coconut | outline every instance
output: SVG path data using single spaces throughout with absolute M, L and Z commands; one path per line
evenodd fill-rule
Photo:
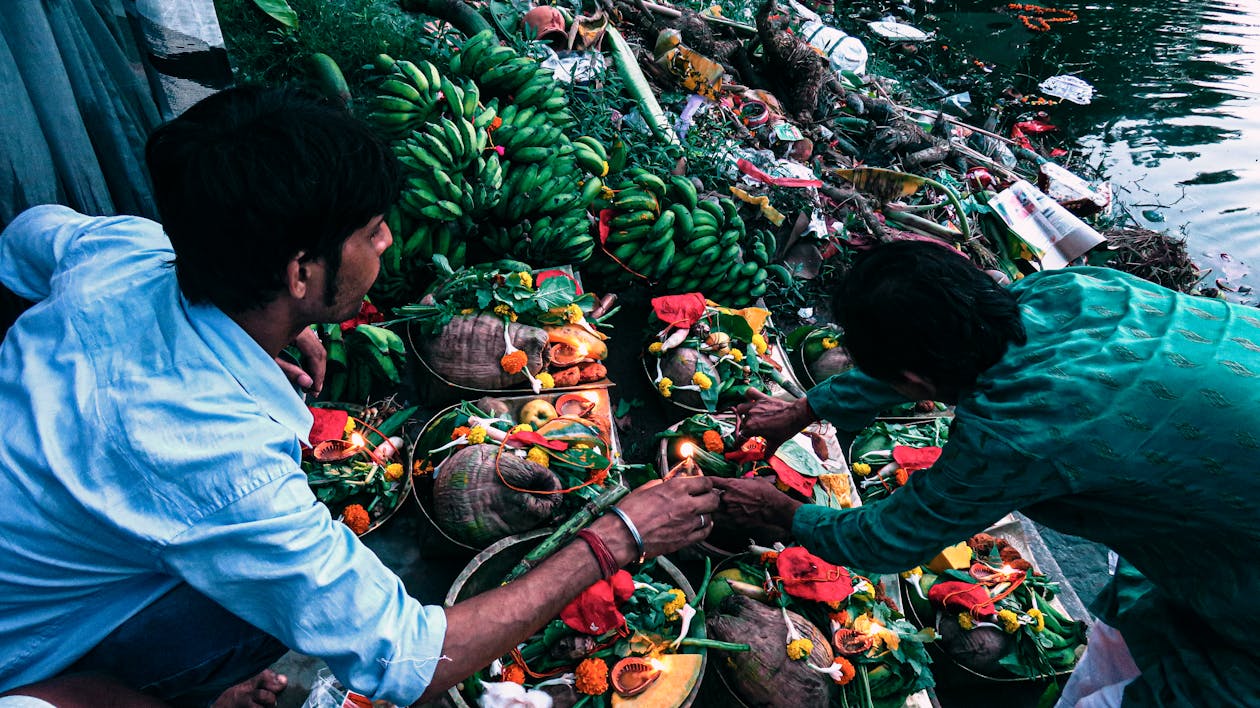
M 809 367 L 809 372 L 815 382 L 820 382 L 834 375 L 852 368 L 853 364 L 846 351 L 841 347 L 837 347 L 824 351 Z
M 742 701 L 752 707 L 796 708 L 827 707 L 834 683 L 829 676 L 810 668 L 806 663 L 825 668 L 832 666 L 834 659 L 828 638 L 811 623 L 796 613 L 788 612 L 788 617 L 799 634 L 814 643 L 810 656 L 798 661 L 789 659 L 786 652 L 788 635 L 781 611 L 739 594 L 732 594 L 721 602 L 716 613 L 710 615 L 706 625 L 710 637 L 718 640 L 749 644 L 751 651 L 726 653 L 721 664 L 728 684 Z
M 675 386 L 692 386 L 694 375 L 697 371 L 697 362 L 702 362 L 700 370 L 709 376 L 714 387 L 720 386 L 721 381 L 710 358 L 693 348 L 678 348 L 666 352 L 661 363 L 662 376 L 669 378 Z M 673 389 L 670 399 L 681 405 L 699 409 L 706 408 L 699 391 Z
M 466 447 L 455 453 L 441 464 L 436 474 L 433 492 L 433 506 L 435 519 L 439 527 L 452 538 L 469 545 L 483 547 L 502 538 L 536 528 L 550 521 L 562 499 L 559 494 L 534 494 L 510 489 L 502 480 L 521 490 L 552 491 L 562 488 L 558 477 L 547 468 L 510 453 L 499 455 L 498 445 L 480 444 Z M 496 473 L 496 455 L 499 459 Z
M 523 372 L 510 374 L 503 370 L 500 361 L 506 351 L 504 336 L 504 321 L 499 315 L 481 314 L 474 316 L 456 316 L 436 336 L 423 338 L 417 343 L 419 354 L 430 368 L 445 380 L 460 386 L 481 390 L 495 390 L 516 387 L 526 383 L 527 379 Z M 506 325 L 513 345 L 528 356 L 528 370 L 535 375 L 543 370 L 548 339 L 547 332 L 540 328 L 512 323 Z
M 955 616 L 947 614 L 939 620 L 940 640 L 940 647 L 957 663 L 978 673 L 991 674 L 998 668 L 1000 659 L 1010 653 L 1013 648 L 1014 637 L 999 628 L 990 626 L 978 626 L 970 630 L 962 629 Z

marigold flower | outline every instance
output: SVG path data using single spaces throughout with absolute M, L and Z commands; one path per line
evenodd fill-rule
M 551 373 L 543 372 L 537 375 L 537 377 L 542 389 L 550 389 L 555 387 L 555 380 Z
M 702 436 L 702 440 L 705 448 L 708 452 L 719 453 L 724 452 L 725 446 L 721 434 L 715 430 L 705 430 Z
M 520 284 L 526 288 L 533 288 L 534 282 L 532 274 L 526 271 L 517 272 L 517 276 Z
M 839 685 L 845 685 L 852 681 L 855 676 L 855 668 L 849 660 L 843 657 L 834 657 L 834 665 L 839 667 L 839 675 L 832 679 Z
M 358 504 L 353 504 L 346 507 L 343 512 L 342 519 L 343 523 L 349 527 L 356 535 L 361 535 L 367 532 L 371 522 L 369 514 L 363 506 Z
M 592 471 L 588 479 L 593 485 L 602 485 L 607 480 L 609 469 L 601 469 L 599 470 L 592 470 Z
M 695 372 L 692 378 L 692 382 L 702 390 L 708 390 L 712 387 L 713 383 L 712 379 L 709 376 L 702 372 Z
M 525 673 L 523 667 L 517 664 L 509 664 L 504 667 L 502 673 L 501 679 L 505 682 L 510 682 L 524 685 L 525 680 Z
M 686 603 L 685 595 L 681 589 L 674 588 L 668 591 L 672 598 L 666 601 L 662 608 L 667 620 L 673 621 L 679 618 L 679 611 Z
M 508 433 L 509 435 L 521 432 L 531 432 L 535 429 L 530 424 L 526 423 L 521 423 L 516 425 L 509 429 Z
M 1007 609 L 998 611 L 997 616 L 998 622 L 1007 633 L 1013 633 L 1019 630 L 1020 624 L 1018 617 L 1014 611 Z
M 837 612 L 831 613 L 829 616 L 832 621 L 843 627 L 848 627 L 852 619 L 848 610 L 840 610 Z
M 807 638 L 801 638 L 790 641 L 786 648 L 786 652 L 789 659 L 794 660 L 800 660 L 808 656 L 813 651 L 813 642 Z
M 356 422 L 354 418 L 350 417 L 347 421 L 344 427 L 343 434 L 348 435 L 354 432 L 357 426 Z
M 767 565 L 775 562 L 779 555 L 777 551 L 763 551 L 760 556 L 760 563 L 763 565 Z
M 487 432 L 485 428 L 480 426 L 476 426 L 471 428 L 467 434 L 467 438 L 470 444 L 479 444 L 484 443 L 487 437 Z
M 838 338 L 830 337 L 824 337 L 821 342 L 822 347 L 826 350 L 830 350 L 836 348 L 839 344 Z
M 467 426 L 457 426 L 453 431 L 451 435 L 451 440 L 456 440 L 469 434 L 471 430 L 471 428 Z
M 655 355 L 660 355 L 663 350 L 663 343 L 658 341 L 650 344 L 648 348 L 649 353 Z
M 524 351 L 516 350 L 502 356 L 500 361 L 501 367 L 507 374 L 515 374 L 519 373 L 525 368 L 528 363 L 528 356 Z
M 475 313 L 475 308 L 464 308 L 460 310 L 460 315 L 471 315 Z
M 572 324 L 576 324 L 582 320 L 584 315 L 582 309 L 576 304 L 570 303 L 565 309 L 565 317 L 566 321 Z
M 852 472 L 860 477 L 865 477 L 871 474 L 872 470 L 870 464 L 858 462 L 851 465 Z
M 673 381 L 668 377 L 662 377 L 659 381 L 657 385 L 658 390 L 661 396 L 665 398 L 670 398 L 672 394 Z
M 732 348 L 730 354 L 735 362 L 741 362 L 745 358 L 743 353 L 741 350 Z
M 1034 632 L 1041 632 L 1045 630 L 1045 622 L 1044 613 L 1040 610 L 1036 608 L 1030 608 L 1027 613 L 1030 618 L 1032 618 L 1034 623 L 1032 628 Z
M 385 471 L 385 478 L 389 481 L 396 481 L 403 476 L 404 469 L 402 463 L 392 463 L 387 465 Z
M 494 307 L 493 312 L 498 315 L 505 317 L 512 322 L 517 322 L 518 316 L 508 305 L 500 303 Z
M 975 628 L 975 623 L 973 617 L 968 612 L 963 612 L 958 615 L 957 621 L 960 627 L 965 630 L 971 630 Z
M 601 695 L 609 689 L 608 681 L 609 669 L 604 660 L 597 658 L 587 658 L 578 665 L 575 671 L 575 689 L 580 693 L 588 695 Z
M 903 486 L 908 482 L 909 472 L 903 467 L 898 467 L 895 471 L 895 480 L 898 486 Z
M 768 348 L 768 343 L 762 334 L 754 334 L 751 340 L 751 344 L 759 355 L 764 355 Z
M 549 467 L 550 461 L 550 457 L 544 448 L 537 446 L 532 446 L 527 453 L 526 457 L 528 461 L 535 463 L 544 467 Z

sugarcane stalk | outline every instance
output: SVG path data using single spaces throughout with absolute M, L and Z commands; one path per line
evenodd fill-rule
M 683 647 L 688 647 L 721 650 L 721 651 L 744 652 L 751 650 L 751 645 L 744 643 L 735 643 L 703 638 L 684 638 L 679 645 Z
M 583 506 L 549 536 L 523 558 L 503 579 L 504 584 L 516 579 L 538 565 L 560 548 L 568 544 L 576 537 L 578 532 L 596 519 L 601 513 L 617 503 L 629 493 L 629 488 L 622 485 L 615 485 L 604 491 L 600 495 Z
M 605 36 L 609 39 L 618 70 L 626 84 L 630 94 L 636 101 L 644 114 L 645 120 L 657 137 L 671 144 L 678 145 L 679 141 L 663 112 L 649 84 L 644 76 L 632 49 L 620 32 L 610 25 L 605 29 Z

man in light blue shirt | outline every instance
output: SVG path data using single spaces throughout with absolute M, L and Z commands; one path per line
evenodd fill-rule
M 311 324 L 352 317 L 379 270 L 379 256 L 393 240 L 380 215 L 397 196 L 397 167 L 389 149 L 349 114 L 293 92 L 234 89 L 210 97 L 153 134 L 146 153 L 163 225 L 135 217 L 91 218 L 58 206 L 37 207 L 20 215 L 0 236 L 0 283 L 35 304 L 17 320 L 0 347 L 0 417 L 8 427 L 0 443 L 0 496 L 8 506 L 0 518 L 0 692 L 66 672 L 97 671 L 177 705 L 207 705 L 224 689 L 265 668 L 287 647 L 323 659 L 346 685 L 363 694 L 401 704 L 431 698 L 522 641 L 601 575 L 591 548 L 570 545 L 520 580 L 448 609 L 423 606 L 407 594 L 400 580 L 314 499 L 298 463 L 312 417 L 273 358 Z M 630 522 L 604 516 L 591 526 L 620 564 L 674 550 L 707 536 L 717 499 L 706 480 L 686 480 L 630 495 L 621 505 Z M 238 689 L 239 705 L 275 702 L 273 680 Z

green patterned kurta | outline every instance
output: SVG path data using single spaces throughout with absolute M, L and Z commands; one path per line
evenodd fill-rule
M 1136 705 L 1260 705 L 1260 426 L 1260 310 L 1176 293 L 1111 269 L 1075 268 L 1033 275 L 1013 285 L 1028 334 L 1028 344 L 1012 348 L 958 401 L 948 444 L 934 468 L 912 475 L 908 484 L 880 504 L 843 512 L 805 505 L 794 518 L 794 534 L 809 549 L 830 560 L 878 571 L 899 571 L 927 560 L 943 547 L 968 537 L 1017 508 L 1042 524 L 1110 546 L 1150 580 L 1115 593 L 1117 582 L 1100 601 L 1100 615 L 1123 632 L 1144 675 L 1126 691 L 1126 701 Z M 870 421 L 875 411 L 898 399 L 889 389 L 854 371 L 833 377 L 809 392 L 811 407 L 843 431 L 856 432 Z

